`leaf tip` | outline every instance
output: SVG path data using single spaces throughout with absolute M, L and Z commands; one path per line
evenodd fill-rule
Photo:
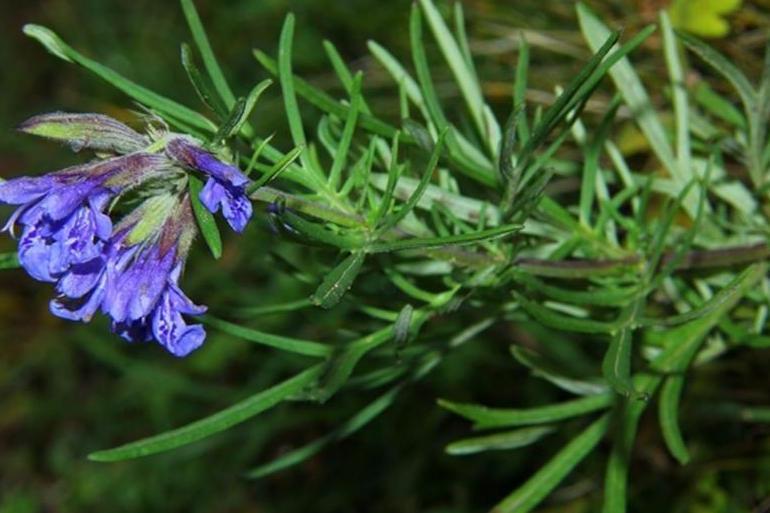
M 22 30 L 24 34 L 35 39 L 45 47 L 49 52 L 63 60 L 69 62 L 73 62 L 71 58 L 67 55 L 64 44 L 57 34 L 46 27 L 35 24 L 27 24 L 23 26 Z
M 86 456 L 89 461 L 102 463 L 109 462 L 113 461 L 113 459 L 109 457 L 109 451 L 99 450 L 101 451 L 96 451 L 91 453 Z

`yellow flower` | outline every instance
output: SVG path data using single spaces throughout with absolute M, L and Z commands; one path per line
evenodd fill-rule
M 699 36 L 716 38 L 725 36 L 729 33 L 730 27 L 729 23 L 725 16 L 741 8 L 742 0 L 673 0 L 669 10 L 672 23 L 675 27 Z

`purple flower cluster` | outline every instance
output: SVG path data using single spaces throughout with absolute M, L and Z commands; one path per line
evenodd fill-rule
M 50 311 L 61 318 L 88 322 L 98 310 L 111 318 L 113 331 L 128 341 L 155 340 L 176 356 L 185 356 L 202 344 L 206 336 L 202 325 L 187 325 L 183 317 L 203 314 L 207 308 L 194 304 L 180 289 L 178 282 L 197 229 L 186 184 L 188 173 L 197 172 L 209 178 L 199 197 L 202 203 L 212 214 L 220 210 L 234 231 L 242 232 L 251 216 L 252 209 L 245 190 L 248 180 L 237 168 L 220 160 L 190 137 L 168 133 L 160 134 L 154 141 L 111 118 L 95 114 L 73 114 L 56 113 L 34 117 L 19 127 L 25 132 L 67 142 L 77 150 L 84 148 L 98 150 L 101 159 L 37 177 L 22 177 L 0 183 L 0 203 L 19 205 L 3 229 L 12 233 L 17 224 L 21 229 L 18 254 L 21 265 L 36 280 L 55 283 L 56 296 L 51 302 Z M 140 204 L 113 224 L 112 216 L 127 195 L 138 199 Z

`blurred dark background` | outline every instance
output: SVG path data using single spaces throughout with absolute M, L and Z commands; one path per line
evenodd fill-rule
M 396 407 L 353 438 L 333 446 L 299 467 L 257 482 L 242 479 L 246 469 L 321 435 L 363 404 L 361 398 L 341 396 L 325 406 L 283 406 L 227 433 L 167 455 L 109 465 L 88 462 L 85 457 L 91 451 L 166 430 L 211 413 L 273 383 L 297 362 L 213 332 L 205 348 L 179 362 L 152 345 L 130 347 L 111 335 L 101 320 L 86 326 L 65 323 L 47 314 L 50 289 L 17 270 L 0 272 L 0 513 L 73 512 L 476 512 L 488 507 L 539 466 L 563 440 L 555 436 L 545 448 L 459 459 L 443 453 L 446 443 L 468 433 L 468 426 L 434 408 L 435 397 L 498 399 L 498 404 L 535 404 L 552 394 L 506 359 L 509 332 L 499 329 L 486 336 L 484 348 L 474 343 L 451 356 L 430 379 L 405 391 Z M 52 110 L 104 112 L 125 119 L 134 107 L 126 97 L 83 70 L 58 60 L 20 32 L 29 21 L 49 26 L 76 49 L 148 87 L 198 109 L 198 103 L 179 63 L 179 43 L 191 40 L 177 2 L 150 0 L 1 0 L 0 27 L 0 178 L 51 171 L 82 159 L 61 147 L 14 133 L 13 127 L 31 115 Z M 226 0 L 197 0 L 197 6 L 219 58 L 239 94 L 267 76 L 250 54 L 255 47 L 274 55 L 282 20 L 288 10 L 298 15 L 294 57 L 296 71 L 336 95 L 340 89 L 319 43 L 329 38 L 354 68 L 367 70 L 365 90 L 376 110 L 386 112 L 397 105 L 397 90 L 367 55 L 366 40 L 374 39 L 408 62 L 408 0 Z M 467 0 L 464 6 L 486 93 L 501 106 L 507 105 L 516 57 L 517 28 L 525 28 L 533 43 L 531 100 L 548 103 L 554 85 L 565 82 L 587 57 L 570 2 Z M 653 421 L 641 434 L 643 468 L 635 472 L 634 493 L 648 501 L 633 511 L 652 511 L 656 500 L 678 512 L 743 511 L 744 498 L 770 490 L 770 459 L 755 454 L 770 450 L 768 432 L 742 432 L 735 425 L 711 426 L 705 446 L 715 447 L 702 465 L 680 470 L 665 457 Z M 271 236 L 263 222 L 242 239 L 228 238 L 224 258 L 214 264 L 200 247 L 185 279 L 189 295 L 225 314 L 230 306 L 248 306 L 304 297 L 313 290 L 285 277 L 264 249 Z M 768 19 L 766 2 L 744 2 L 717 23 L 687 19 L 693 32 L 701 31 L 756 77 Z M 754 398 L 767 394 L 766 365 L 728 360 L 700 376 L 692 387 L 713 392 L 717 385 L 735 387 Z M 259 319 L 260 330 L 322 340 L 335 334 L 346 312 L 338 308 L 308 323 L 292 314 Z M 548 511 L 590 511 L 599 491 L 602 469 L 598 462 L 582 466 Z M 651 20 L 667 0 L 618 0 L 591 4 L 630 33 Z M 259 105 L 252 121 L 263 134 L 275 132 L 278 144 L 288 148 L 280 98 L 275 86 Z M 638 70 L 653 83 L 666 74 L 655 36 L 637 56 Z M 511 372 L 522 373 L 515 390 L 500 390 L 498 379 L 511 384 Z M 0 238 L 0 251 L 10 251 L 15 245 L 6 235 Z M 595 108 L 599 111 L 608 94 L 600 91 Z M 765 376 L 759 387 L 749 376 Z M 437 67 L 438 81 L 448 75 Z

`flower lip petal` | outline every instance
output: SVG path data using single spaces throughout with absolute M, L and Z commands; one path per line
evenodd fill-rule
M 50 302 L 49 308 L 52 314 L 68 320 L 88 322 L 97 311 L 105 295 L 105 290 L 104 286 L 106 282 L 104 274 L 102 274 L 90 293 L 80 298 L 71 298 L 64 296 L 57 297 Z
M 171 344 L 165 346 L 174 356 L 181 357 L 187 356 L 193 351 L 201 346 L 205 340 L 206 336 L 206 332 L 202 325 L 192 325 L 186 327 L 180 336 Z
M 25 229 L 20 240 L 18 253 L 20 263 L 30 276 L 39 281 L 50 282 L 55 282 L 55 277 L 51 275 L 49 268 L 51 246 L 42 234 L 39 226 L 35 225 L 31 225 Z
M 75 211 L 98 186 L 94 181 L 89 180 L 66 187 L 54 188 L 44 197 L 27 210 L 19 219 L 22 224 L 30 224 L 38 222 L 41 218 L 47 218 L 54 222 L 62 220 L 66 218 Z
M 233 229 L 238 233 L 242 233 L 251 217 L 253 210 L 252 205 L 248 198 L 244 195 L 238 195 L 236 196 L 229 196 L 227 201 L 222 204 L 223 215 Z
M 196 313 L 201 312 L 200 307 L 196 307 L 191 302 L 178 288 L 174 283 L 170 282 L 169 287 L 161 299 L 153 315 L 152 328 L 155 339 L 171 353 L 180 357 L 185 356 L 201 345 L 205 339 L 205 331 L 201 325 L 188 326 L 182 317 L 182 313 Z
M 13 205 L 22 205 L 34 201 L 43 197 L 51 190 L 54 181 L 51 175 L 46 175 L 38 177 L 22 177 L 9 180 L 0 183 L 0 202 Z
M 190 315 L 202 315 L 208 310 L 207 306 L 194 304 L 184 293 L 174 281 L 169 280 L 168 290 L 167 293 L 172 306 L 180 312 L 180 313 Z
M 79 298 L 84 296 L 94 289 L 98 283 L 104 281 L 104 260 L 100 257 L 96 257 L 91 260 L 71 266 L 67 273 L 63 275 L 57 284 L 56 289 L 61 295 L 71 298 Z
M 253 208 L 250 201 L 247 196 L 240 191 L 235 191 L 224 186 L 214 178 L 210 178 L 200 193 L 199 198 L 201 202 L 210 212 L 215 213 L 221 208 L 223 215 L 233 230 L 240 233 L 244 230 L 253 213 Z
M 227 191 L 215 178 L 209 178 L 201 191 L 200 190 L 199 198 L 201 202 L 211 213 L 216 213 L 219 209 L 222 202 L 226 201 Z

